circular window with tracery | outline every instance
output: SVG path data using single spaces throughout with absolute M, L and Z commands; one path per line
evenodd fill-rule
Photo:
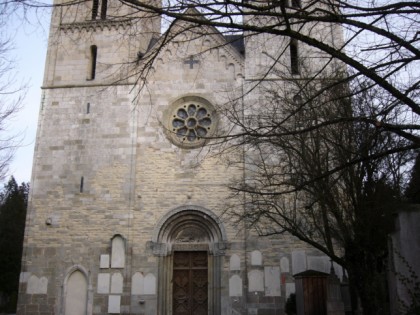
M 213 135 L 217 121 L 216 120 L 214 109 L 209 102 L 202 98 L 198 97 L 185 97 L 172 104 L 167 126 L 171 140 L 178 146 L 191 148 L 201 146 Z

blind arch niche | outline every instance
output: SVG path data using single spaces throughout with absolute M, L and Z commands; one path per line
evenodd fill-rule
M 85 269 L 80 266 L 75 266 L 69 270 L 65 279 L 64 284 L 64 315 L 88 315 L 89 293 L 89 283 L 87 273 Z

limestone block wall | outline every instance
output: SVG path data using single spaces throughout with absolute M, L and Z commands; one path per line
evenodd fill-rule
M 132 130 L 131 105 L 128 99 L 129 87 L 114 87 L 108 92 L 93 88 L 65 89 L 45 90 L 40 115 L 40 125 L 34 163 L 31 197 L 28 212 L 23 271 L 27 276 L 45 277 L 49 283 L 43 293 L 47 293 L 49 298 L 38 305 L 39 312 L 48 311 L 52 314 L 60 313 L 63 283 L 69 270 L 76 265 L 82 266 L 93 275 L 97 273 L 100 254 L 106 252 L 110 245 L 110 238 L 117 233 L 121 233 L 120 227 L 126 225 L 129 219 L 130 181 L 130 164 L 133 152 L 131 144 Z M 31 293 L 28 283 L 23 277 L 23 286 L 21 291 Z M 34 295 L 41 293 L 35 290 Z M 27 312 L 28 304 L 24 303 Z
M 293 274 L 312 267 L 324 270 L 327 265 L 323 256 L 289 236 L 264 238 L 224 215 L 230 194 L 227 187 L 232 180 L 243 181 L 244 171 L 233 166 L 220 153 L 217 136 L 229 130 L 228 120 L 220 113 L 234 103 L 241 107 L 243 89 L 253 78 L 244 73 L 247 65 L 255 70 L 263 64 L 254 60 L 247 63 L 239 52 L 224 42 L 222 35 L 210 32 L 197 38 L 188 32 L 164 47 L 154 62 L 146 79 L 136 83 L 126 76 L 138 70 L 144 60 L 135 60 L 139 51 L 144 52 L 156 28 L 155 19 L 148 25 L 140 37 L 138 31 L 144 24 L 118 21 L 84 24 L 83 20 L 88 18 L 90 8 L 80 8 L 87 16 L 79 18 L 75 11 L 54 11 L 40 112 L 26 230 L 18 314 L 66 314 L 80 310 L 87 314 L 157 314 L 161 309 L 162 295 L 169 294 L 171 269 L 170 250 L 173 238 L 166 244 L 158 243 L 156 236 L 170 215 L 184 211 L 202 223 L 213 222 L 219 238 L 209 241 L 209 282 L 213 287 L 209 289 L 213 314 L 281 314 L 287 297 L 294 291 Z M 197 146 L 186 137 L 181 144 L 174 123 L 180 105 L 188 112 L 190 104 L 201 104 L 209 123 L 205 125 L 207 134 Z M 92 60 L 91 45 L 97 48 L 95 78 L 88 78 Z M 259 104 L 260 96 L 257 91 L 244 100 Z M 185 124 L 198 124 L 200 118 L 190 118 L 183 119 Z M 169 301 L 164 310 L 171 310 Z

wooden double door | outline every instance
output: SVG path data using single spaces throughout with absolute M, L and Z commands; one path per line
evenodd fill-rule
M 173 315 L 208 315 L 208 253 L 205 251 L 175 251 L 173 259 Z

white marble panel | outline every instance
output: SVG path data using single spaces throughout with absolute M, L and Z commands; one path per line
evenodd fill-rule
M 39 280 L 39 294 L 47 294 L 48 283 L 48 279 L 45 277 L 41 277 Z
M 235 271 L 240 270 L 240 259 L 238 255 L 234 254 L 230 257 L 230 269 L 231 271 Z
M 27 289 L 27 294 L 45 294 L 47 293 L 48 283 L 48 279 L 45 277 L 41 277 L 39 278 L 35 275 L 31 275 L 28 280 Z
M 111 314 L 120 314 L 121 298 L 121 296 L 117 295 L 110 295 L 108 298 L 108 313 Z
M 108 273 L 99 273 L 98 276 L 98 282 L 97 289 L 97 293 L 103 294 L 107 294 L 109 293 L 110 283 L 110 274 Z
M 292 254 L 292 270 L 293 274 L 296 274 L 304 271 L 307 270 L 306 257 L 305 251 L 293 251 Z
M 111 293 L 119 293 L 119 294 L 123 293 L 123 277 L 121 273 L 113 273 L 111 277 Z
M 100 267 L 101 269 L 108 268 L 109 268 L 110 260 L 110 258 L 108 254 L 103 254 L 105 255 L 100 255 Z
M 253 270 L 248 273 L 248 281 L 249 285 L 248 288 L 249 292 L 253 292 L 260 291 L 260 292 L 264 291 L 264 275 L 262 271 L 260 270 Z
M 28 280 L 27 288 L 26 293 L 29 294 L 36 294 L 36 293 L 38 290 L 38 284 L 39 280 L 37 276 L 33 275 L 31 275 Z
M 137 272 L 133 275 L 132 279 L 131 292 L 132 295 L 143 295 L 144 293 L 144 277 L 142 273 L 138 272 Z
M 156 294 L 156 278 L 153 274 L 149 273 L 145 276 L 144 281 L 144 294 L 148 295 L 152 295 Z
M 280 268 L 276 266 L 268 266 L 264 268 L 265 290 L 265 295 L 268 296 L 281 296 L 280 277 Z
M 262 255 L 260 251 L 256 250 L 251 253 L 251 265 L 256 266 L 261 266 L 262 264 Z
M 124 240 L 121 236 L 117 236 L 112 239 L 112 245 L 111 264 L 111 268 L 124 268 L 125 266 L 125 244 Z
M 281 272 L 284 273 L 288 273 L 290 272 L 290 268 L 289 259 L 286 257 L 282 257 L 280 260 L 280 264 Z
M 20 275 L 19 282 L 22 283 L 27 283 L 31 274 L 29 273 L 31 272 L 21 272 Z
M 229 296 L 231 297 L 235 297 L 242 296 L 242 280 L 240 276 L 238 275 L 234 275 L 230 277 L 229 282 Z

